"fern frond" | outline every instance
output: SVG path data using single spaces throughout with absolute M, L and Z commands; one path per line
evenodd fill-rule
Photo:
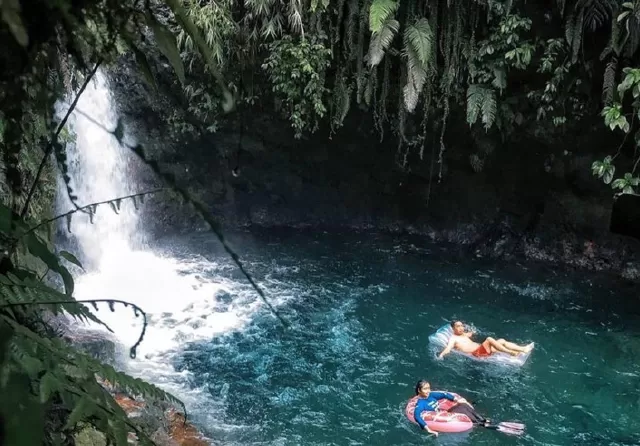
M 244 4 L 251 12 L 254 17 L 258 18 L 270 16 L 273 7 L 275 3 L 275 0 L 244 0 Z
M 424 18 L 419 20 L 405 29 L 403 54 L 407 59 L 407 83 L 403 89 L 404 103 L 408 112 L 413 112 L 418 102 L 419 96 L 423 88 L 428 75 L 428 71 L 430 67 L 433 53 L 433 34 L 428 21 Z
M 28 340 L 57 358 L 69 367 L 84 376 L 96 375 L 132 396 L 166 401 L 180 406 L 186 414 L 186 409 L 181 400 L 154 385 L 115 370 L 112 366 L 103 363 L 69 346 L 60 339 L 49 339 L 41 337 L 16 321 L 4 315 L 0 315 L 0 319 L 11 326 L 15 332 L 16 336 L 20 336 Z
M 407 48 L 407 83 L 403 89 L 404 103 L 408 112 L 413 112 L 418 102 L 419 96 L 426 81 L 428 72 L 426 67 L 418 61 L 419 57 L 412 48 Z
M 578 0 L 575 5 L 574 9 L 583 15 L 585 26 L 594 31 L 605 24 L 610 22 L 614 10 L 617 6 L 617 0 Z
M 13 335 L 11 342 L 11 361 L 8 368 L 15 373 L 25 373 L 35 385 L 32 387 L 41 404 L 45 404 L 55 397 L 61 399 L 70 411 L 63 430 L 72 430 L 80 423 L 85 422 L 98 427 L 113 444 L 126 446 L 129 432 L 134 432 L 141 444 L 154 445 L 150 438 L 128 419 L 127 415 L 114 399 L 98 382 L 95 376 L 105 377 L 109 376 L 118 383 L 120 388 L 134 391 L 149 398 L 171 400 L 172 396 L 167 394 L 151 385 L 143 382 L 113 369 L 68 346 L 59 339 L 48 339 L 39 335 L 8 317 L 0 315 L 0 325 L 12 327 Z
M 304 29 L 302 21 L 301 6 L 301 0 L 290 0 L 289 3 L 289 17 L 288 15 L 290 28 L 295 32 L 297 32 L 304 36 Z
M 3 301 L 10 305 L 21 304 L 32 302 L 40 302 L 44 304 L 51 303 L 49 310 L 55 315 L 65 312 L 77 320 L 84 322 L 91 321 L 100 325 L 113 332 L 107 325 L 98 318 L 85 306 L 79 303 L 56 303 L 59 302 L 69 302 L 69 296 L 59 292 L 45 285 L 38 281 L 28 277 L 21 279 L 9 273 L 8 275 L 0 275 L 0 294 L 4 297 Z M 0 305 L 0 309 L 6 306 L 4 303 Z
M 484 95 L 484 91 L 482 86 L 476 84 L 468 85 L 467 94 L 467 123 L 471 125 L 475 124 L 478 118 L 482 106 Z
M 398 3 L 393 0 L 373 0 L 373 1 L 370 7 L 369 18 L 369 28 L 372 33 L 380 33 L 382 30 L 386 22 L 393 17 L 398 8 Z
M 495 90 L 486 87 L 481 110 L 482 112 L 482 121 L 486 130 L 490 129 L 493 125 L 496 119 L 497 111 L 497 104 Z
M 418 62 L 425 67 L 431 63 L 433 52 L 433 32 L 427 19 L 425 18 L 421 18 L 416 22 L 408 26 L 407 27 L 404 34 L 404 42 L 405 48 L 411 48 L 416 57 Z
M 467 94 L 467 121 L 469 125 L 475 124 L 480 116 L 485 128 L 487 130 L 495 123 L 497 112 L 497 104 L 495 90 L 483 85 L 473 84 L 468 87 Z
M 371 38 L 368 55 L 369 63 L 371 67 L 377 66 L 381 61 L 384 56 L 386 50 L 390 45 L 399 29 L 399 22 L 394 19 L 388 19 L 382 26 L 379 32 L 374 33 Z

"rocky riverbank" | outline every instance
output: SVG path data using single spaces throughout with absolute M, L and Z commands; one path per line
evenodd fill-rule
M 180 413 L 167 403 L 154 401 L 147 402 L 122 392 L 107 381 L 103 381 L 102 385 L 112 396 L 129 417 L 132 422 L 136 425 L 159 446 L 209 446 L 214 444 L 212 440 L 207 438 L 193 425 L 184 419 L 184 415 Z M 66 336 L 67 340 L 72 341 L 73 345 L 93 357 L 111 365 L 115 365 L 116 361 L 117 341 L 104 333 L 74 327 Z M 76 435 L 76 446 L 107 446 L 104 436 L 88 425 Z M 130 434 L 130 444 L 137 444 L 135 435 Z

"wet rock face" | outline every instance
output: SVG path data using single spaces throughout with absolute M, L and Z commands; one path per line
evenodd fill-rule
M 166 404 L 157 402 L 151 403 L 136 400 L 124 394 L 116 394 L 115 399 L 132 421 L 159 446 L 208 446 L 214 443 L 203 435 L 190 423 L 185 421 L 184 416 Z
M 117 341 L 111 336 L 105 333 L 79 327 L 74 325 L 70 325 L 65 337 L 74 347 L 94 358 L 108 364 L 113 365 L 116 361 L 116 345 Z
M 99 383 L 109 392 L 131 420 L 136 425 L 159 446 L 207 446 L 214 443 L 203 435 L 189 422 L 185 423 L 183 415 L 177 412 L 170 404 L 159 401 L 145 401 L 134 398 L 109 382 L 104 380 Z M 63 337 L 81 351 L 103 362 L 116 366 L 118 353 L 123 347 L 107 333 L 96 331 L 68 324 Z M 105 437 L 90 426 L 86 426 L 75 437 L 76 443 L 81 446 L 106 446 Z M 135 434 L 130 433 L 130 444 L 136 444 Z
M 113 84 L 120 110 L 139 141 L 145 141 L 150 156 L 175 175 L 176 181 L 197 196 L 226 227 L 276 227 L 373 230 L 424 235 L 427 240 L 455 242 L 468 255 L 508 259 L 519 257 L 591 269 L 613 271 L 632 278 L 640 247 L 636 241 L 609 233 L 612 196 L 610 188 L 591 175 L 590 163 L 602 157 L 600 152 L 611 132 L 606 129 L 566 139 L 554 146 L 525 134 L 521 141 L 504 144 L 486 136 L 480 141 L 464 122 L 451 118 L 443 162 L 439 163 L 439 143 L 411 149 L 403 168 L 405 146 L 399 153 L 396 136 L 388 131 L 382 143 L 367 114 L 353 109 L 342 129 L 330 136 L 326 129 L 301 140 L 294 139 L 289 123 L 277 116 L 267 104 L 244 112 L 244 128 L 241 132 L 237 115 L 221 123 L 216 134 L 189 134 L 175 140 L 166 111 L 183 107 L 169 82 L 161 95 L 152 95 L 136 73 L 120 67 Z M 189 209 L 163 199 L 150 200 L 143 210 L 146 230 L 153 235 L 205 229 L 204 225 Z M 594 243 L 591 251 L 585 250 L 584 243 Z M 141 188 L 153 180 L 141 178 Z

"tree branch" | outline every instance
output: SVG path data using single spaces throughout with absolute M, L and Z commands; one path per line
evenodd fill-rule
M 120 197 L 108 200 L 97 202 L 91 203 L 81 207 L 79 207 L 63 214 L 61 214 L 50 219 L 45 220 L 33 227 L 29 229 L 22 234 L 16 239 L 18 239 L 34 231 L 43 226 L 59 219 L 73 214 L 77 212 L 81 212 L 94 206 L 110 203 L 120 200 L 131 199 L 140 196 L 148 195 L 154 193 L 165 190 L 163 188 L 157 188 L 157 189 L 135 194 Z

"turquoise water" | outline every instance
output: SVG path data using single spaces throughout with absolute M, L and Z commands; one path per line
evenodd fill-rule
M 555 268 L 460 259 L 450 247 L 430 245 L 416 239 L 365 234 L 355 235 L 281 231 L 237 234 L 230 239 L 254 276 L 273 298 L 284 293 L 290 298 L 278 308 L 292 327 L 285 329 L 265 310 L 240 331 L 185 346 L 175 363 L 177 369 L 192 372 L 191 387 L 203 389 L 209 400 L 192 414 L 196 422 L 219 445 L 415 445 L 432 444 L 489 445 L 640 445 L 640 368 L 637 358 L 640 353 L 640 311 L 637 289 L 591 273 L 567 273 Z M 432 388 L 454 391 L 473 401 L 481 413 L 495 420 L 524 422 L 527 426 L 526 436 L 518 438 L 479 428 L 464 434 L 441 434 L 437 439 L 427 436 L 404 418 L 403 410 L 419 378 L 431 380 Z M 452 317 L 474 324 L 484 336 L 498 336 L 525 343 L 535 341 L 537 346 L 525 366 L 488 365 L 451 354 L 440 362 L 428 345 L 427 336 Z M 162 241 L 177 256 L 203 255 L 213 260 L 227 262 L 218 244 L 207 235 Z M 233 268 L 222 268 L 215 273 L 242 282 L 241 274 Z M 232 293 L 216 299 L 240 299 Z

